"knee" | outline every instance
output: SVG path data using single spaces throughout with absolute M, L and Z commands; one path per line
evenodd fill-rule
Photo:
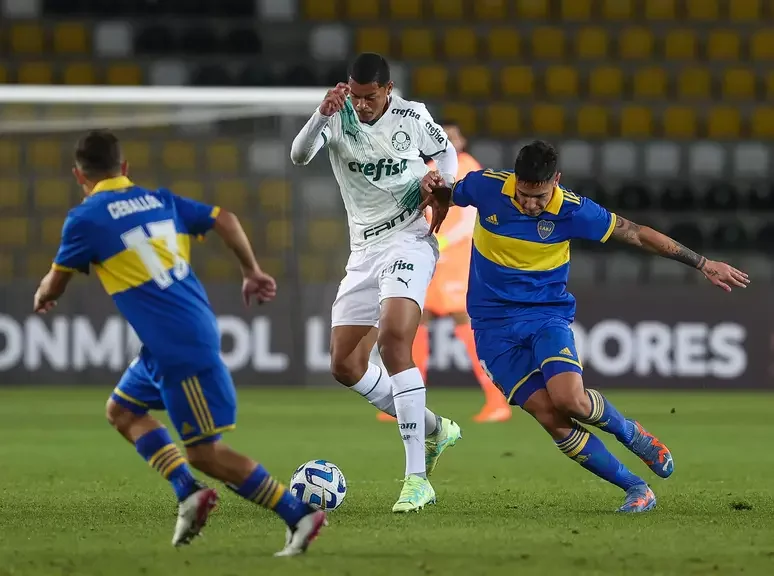
M 352 386 L 358 382 L 368 368 L 368 358 L 362 359 L 353 354 L 348 356 L 338 355 L 334 349 L 331 355 L 331 373 L 338 382 L 346 386 Z
M 413 366 L 412 351 L 413 339 L 402 331 L 386 328 L 380 331 L 377 341 L 379 352 L 385 367 L 391 375 L 407 370 Z
M 106 407 L 106 418 L 109 424 L 118 431 L 122 433 L 128 430 L 135 421 L 140 417 L 110 398 L 107 402 Z
M 196 469 L 208 475 L 211 471 L 212 464 L 215 460 L 214 456 L 217 442 L 209 442 L 186 448 L 186 457 L 190 465 Z
M 556 408 L 565 414 L 574 417 L 582 418 L 588 416 L 591 409 L 590 401 L 584 389 L 581 387 L 578 389 L 567 389 L 556 392 L 552 392 L 551 397 L 553 403 Z

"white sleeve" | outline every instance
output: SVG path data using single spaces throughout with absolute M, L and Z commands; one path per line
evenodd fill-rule
M 436 154 L 433 158 L 435 162 L 437 169 L 443 177 L 445 182 L 449 185 L 453 184 L 456 180 L 456 176 L 458 172 L 458 157 L 455 149 L 451 144 L 447 144 L 446 149 Z
M 327 143 L 331 136 L 331 131 L 328 125 L 331 117 L 323 115 L 318 108 L 293 141 L 290 154 L 292 162 L 296 165 L 307 165 L 315 156 Z
M 447 135 L 441 126 L 435 122 L 431 115 L 424 105 L 419 104 L 417 109 L 419 115 L 413 119 L 416 133 L 419 151 L 424 155 L 431 158 L 435 161 L 437 169 L 444 177 L 447 183 L 451 184 L 455 181 L 458 168 L 458 161 L 456 151 L 453 146 L 449 143 Z

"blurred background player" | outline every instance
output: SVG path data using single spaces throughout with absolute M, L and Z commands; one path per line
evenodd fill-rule
M 473 229 L 477 212 L 474 207 L 461 207 L 451 206 L 440 233 L 436 235 L 439 245 L 440 255 L 433 278 L 428 289 L 422 321 L 415 338 L 412 350 L 414 361 L 426 380 L 430 349 L 428 324 L 436 317 L 450 316 L 455 321 L 455 335 L 464 345 L 471 361 L 473 374 L 484 392 L 485 404 L 481 411 L 472 418 L 477 422 L 500 422 L 508 420 L 512 414 L 511 408 L 499 389 L 492 383 L 479 361 L 476 353 L 474 337 L 466 307 L 466 298 Z M 467 151 L 467 141 L 457 124 L 444 121 L 443 127 L 458 156 L 457 180 L 464 178 L 469 172 L 481 169 L 480 163 Z M 382 421 L 392 421 L 392 417 L 380 411 L 377 416 Z M 428 163 L 430 170 L 436 170 L 435 162 L 431 159 Z

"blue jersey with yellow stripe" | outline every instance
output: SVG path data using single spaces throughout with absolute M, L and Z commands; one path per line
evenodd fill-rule
M 543 213 L 536 217 L 525 215 L 516 201 L 516 176 L 510 171 L 500 172 L 483 170 L 470 173 L 454 185 L 452 194 L 455 206 L 476 206 L 478 215 L 474 230 L 467 300 L 468 311 L 474 329 L 502 326 L 509 323 L 557 316 L 572 323 L 575 312 L 575 299 L 566 289 L 570 263 L 570 240 L 577 238 L 605 242 L 615 227 L 616 216 L 591 200 L 558 186 Z
M 176 195 L 165 189 L 152 191 L 136 186 L 125 176 L 99 182 L 91 195 L 69 212 L 63 227 L 61 244 L 54 261 L 54 267 L 65 271 L 86 273 L 93 269 L 103 286 L 165 375 L 193 373 L 219 362 L 220 338 L 216 320 L 205 291 L 190 266 L 191 238 L 201 237 L 213 227 L 219 209 Z

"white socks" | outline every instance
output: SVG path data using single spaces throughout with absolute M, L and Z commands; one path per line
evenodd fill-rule
M 393 398 L 401 435 L 404 445 L 406 456 L 406 476 L 413 474 L 425 477 L 426 472 L 425 457 L 425 436 L 426 422 L 425 417 L 426 389 L 419 369 L 415 367 L 393 375 Z

